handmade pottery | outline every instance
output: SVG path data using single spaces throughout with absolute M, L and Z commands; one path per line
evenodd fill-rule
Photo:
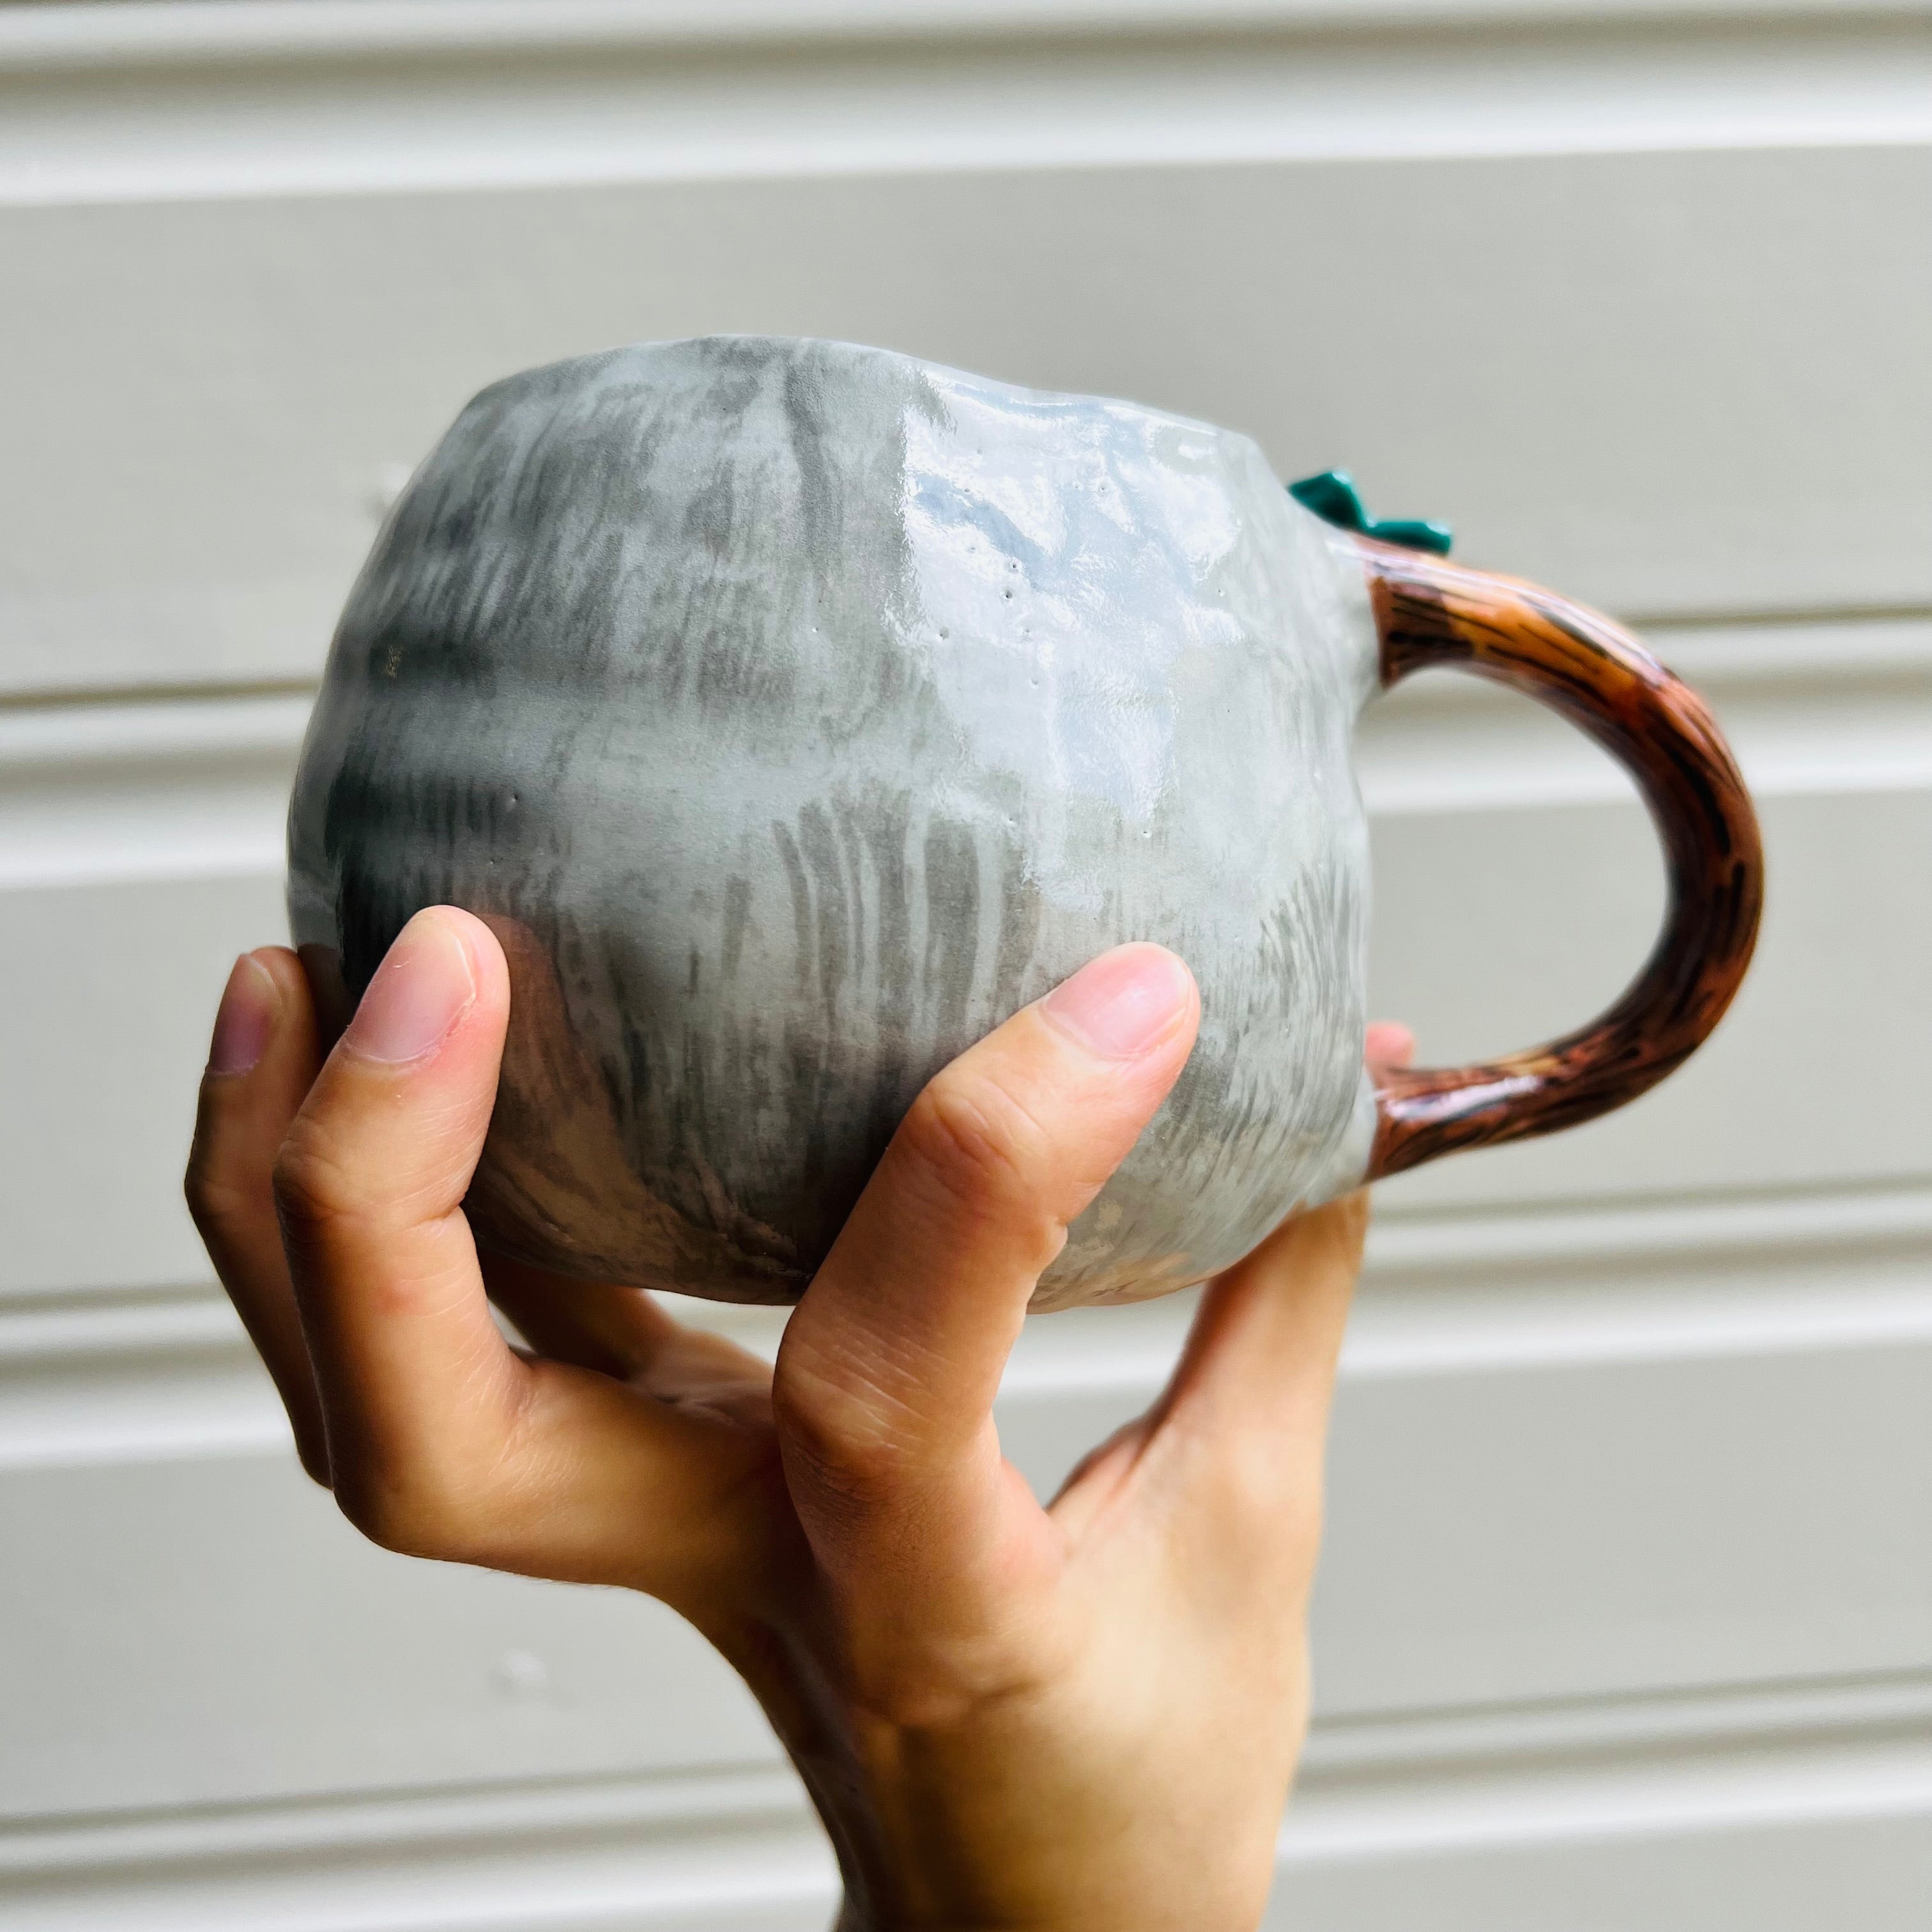
M 514 1007 L 496 1114 L 467 1206 L 486 1243 L 555 1270 L 729 1299 L 787 1301 L 802 1292 L 920 1085 L 972 1041 L 1112 944 L 1152 939 L 1188 961 L 1202 991 L 1200 1039 L 1177 1088 L 1042 1280 L 1036 1306 L 1143 1297 L 1190 1284 L 1239 1258 L 1293 1209 L 1446 1152 L 1572 1124 L 1634 1096 L 1678 1065 L 1718 1021 L 1748 962 L 1761 893 L 1757 834 L 1735 765 L 1702 704 L 1615 626 L 1547 593 L 1335 528 L 1292 500 L 1248 436 L 1126 403 L 1022 390 L 881 351 L 831 342 L 730 337 L 637 346 L 530 371 L 489 388 L 465 410 L 392 510 L 340 620 L 290 812 L 290 918 L 304 958 L 352 999 L 415 910 L 448 902 L 488 920 L 509 956 Z M 1608 1014 L 1564 1040 L 1488 1066 L 1368 1076 L 1361 1068 L 1368 847 L 1349 752 L 1361 706 L 1412 669 L 1448 664 L 1518 685 L 1562 710 L 1625 762 L 1652 804 L 1670 859 L 1671 909 L 1651 963 Z

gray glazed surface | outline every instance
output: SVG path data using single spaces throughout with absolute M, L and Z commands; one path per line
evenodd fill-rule
M 511 958 L 514 1016 L 496 1114 L 469 1207 L 487 1242 L 562 1270 L 734 1300 L 790 1300 L 802 1289 L 917 1089 L 952 1056 L 1109 945 L 1154 939 L 1187 959 L 1203 995 L 1200 1040 L 1178 1087 L 1041 1283 L 1036 1307 L 1146 1296 L 1184 1286 L 1240 1257 L 1296 1206 L 1352 1185 L 1365 1167 L 1374 1109 L 1361 1067 L 1367 842 L 1348 755 L 1356 712 L 1376 687 L 1376 640 L 1360 560 L 1288 497 L 1249 437 L 1121 402 L 1028 391 L 842 343 L 721 337 L 630 348 L 526 373 L 486 389 L 463 413 L 392 512 L 341 618 L 290 808 L 290 920 L 312 961 L 334 953 L 351 997 L 415 909 L 451 902 L 488 919 Z

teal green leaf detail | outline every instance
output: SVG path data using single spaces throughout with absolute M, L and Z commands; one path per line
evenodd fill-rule
M 1330 470 L 1288 484 L 1289 495 L 1316 515 L 1338 527 L 1402 547 L 1447 555 L 1452 547 L 1453 532 L 1449 524 L 1430 520 L 1372 518 L 1366 512 L 1354 479 L 1347 471 Z

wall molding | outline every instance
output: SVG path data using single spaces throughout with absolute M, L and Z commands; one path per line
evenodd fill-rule
M 1840 27 L 1863 20 L 1918 20 L 1932 14 L 1925 0 L 80 0 L 0 6 L 0 73 L 214 62 L 385 58 L 427 53 L 453 56 L 572 50 L 726 49 L 994 40 L 1011 44 L 1106 38 L 1535 26 L 1621 27 L 1816 20 Z
M 1663 661 L 1708 698 L 1720 716 L 1757 799 L 1926 788 L 1932 777 L 1932 620 L 1893 616 L 1869 620 L 1633 626 Z M 1358 770 L 1372 815 L 1599 804 L 1634 799 L 1630 783 L 1609 759 L 1538 708 L 1474 678 L 1444 671 L 1425 675 L 1366 712 L 1358 741 Z
M 205 878 L 281 872 L 286 799 L 314 694 L 305 690 L 106 704 L 35 705 L 0 711 L 0 891 L 154 878 Z
M 1740 1932 L 1798 1923 L 1916 1932 L 1932 1888 L 1932 1573 L 1924 1558 L 1932 1349 L 1932 1168 L 1916 1110 L 1931 1036 L 1909 1024 L 1929 903 L 1908 890 L 1932 803 L 1932 629 L 1909 247 L 1932 152 L 1932 0 L 0 0 L 0 207 L 18 362 L 0 702 L 0 928 L 9 976 L 10 1234 L 0 1294 L 0 1514 L 12 1561 L 0 1916 L 11 1932 L 824 1932 L 834 1880 L 820 1834 L 735 1684 L 658 1605 L 383 1556 L 300 1475 L 278 1400 L 194 1241 L 178 1179 L 209 1009 L 233 950 L 278 932 L 286 794 L 334 614 L 394 484 L 464 395 L 502 370 L 633 338 L 730 326 L 851 334 L 1046 382 L 1144 394 L 1255 431 L 1287 473 L 1352 462 L 1379 505 L 1454 516 L 1466 550 L 1609 603 L 1715 701 L 1762 800 L 1774 872 L 1762 959 L 1726 1029 L 1658 1102 L 1591 1131 L 1387 1189 L 1345 1355 L 1316 1641 L 1322 1711 L 1281 1845 L 1280 1923 L 1432 1932 Z M 1360 767 L 1378 818 L 1377 994 L 1444 1058 L 1570 1022 L 1652 917 L 1653 843 L 1622 780 L 1567 728 L 1469 680 L 1412 685 L 1366 726 Z M 1004 1442 L 1040 1492 L 1159 1385 L 1190 1312 L 1189 1297 L 1029 1324 L 1001 1400 Z M 704 1304 L 696 1317 L 769 1350 L 783 1316 Z
M 1379 1208 L 1369 1235 L 1367 1279 L 1384 1287 L 1564 1276 L 1778 1260 L 1804 1269 L 1878 1254 L 1932 1255 L 1932 1177 L 1906 1174 L 1854 1185 L 1670 1196 L 1622 1194 L 1586 1202 L 1540 1202 L 1519 1208 Z M 226 1305 L 212 1280 L 190 1280 L 130 1290 L 118 1285 L 22 1292 L 0 1288 L 0 1364 L 109 1352 L 203 1347 L 229 1334 Z M 1063 1331 L 1122 1330 L 1152 1321 L 1180 1298 L 1097 1310 L 1066 1312 L 1034 1324 L 1033 1332 Z M 754 1336 L 782 1322 L 782 1311 L 667 1296 L 682 1315 L 722 1332 Z
M 830 1908 L 834 1882 L 830 1856 L 794 1779 L 769 1763 L 662 1776 L 610 1777 L 338 1796 L 275 1803 L 21 1820 L 0 1827 L 0 1888 L 14 1924 L 72 1924 L 89 1904 L 133 1927 L 145 1894 L 212 1928 L 418 1927 L 425 1893 L 435 1896 L 437 1928 L 806 1924 Z M 1283 1877 L 1364 1861 L 1480 1852 L 1504 1856 L 1597 1839 L 1664 1835 L 1682 1838 L 1888 1817 L 1932 1819 L 1932 1674 L 1909 1674 L 1541 1705 L 1315 1728 L 1277 1854 Z
M 0 705 L 0 890 L 124 880 L 280 873 L 284 802 L 313 698 L 312 686 L 222 692 L 118 694 L 84 700 Z M 1754 793 L 1760 797 L 1932 789 L 1932 618 L 1672 628 L 1654 639 L 1660 655 L 1704 692 L 1724 715 Z M 1586 740 L 1520 698 L 1447 674 L 1421 680 L 1368 713 L 1358 744 L 1358 770 L 1372 817 L 1628 805 L 1634 796 L 1622 773 Z
M 154 4 L 0 4 L 0 204 L 32 206 L 636 184 L 1346 160 L 1926 146 L 1932 115 L 1917 30 L 1928 0 L 1877 0 L 1850 9 L 1810 0 L 1224 0 L 1191 8 L 1174 0 L 182 0 Z
M 1516 1210 L 1381 1208 L 1370 1236 L 1370 1264 L 1380 1273 L 1441 1278 L 1455 1273 L 1492 1277 L 1500 1270 L 1524 1268 L 1624 1267 L 1721 1258 L 1814 1256 L 1846 1247 L 1932 1241 L 1932 1183 L 1904 1176 L 1852 1186 L 1678 1196 L 1621 1195 L 1604 1201 L 1540 1203 Z
M 1678 1199 L 1622 1198 L 1483 1214 L 1392 1213 L 1379 1218 L 1341 1370 L 1344 1384 L 1834 1352 L 1932 1348 L 1932 1180 L 1905 1178 L 1886 1185 Z M 0 1472 L 152 1460 L 287 1455 L 286 1429 L 280 1408 L 229 1305 L 212 1281 L 189 1281 L 136 1292 L 109 1288 L 0 1295 Z M 1071 1311 L 1029 1324 L 1004 1382 L 1004 1402 L 1042 1417 L 1075 1396 L 1136 1406 L 1152 1398 L 1180 1350 L 1193 1302 L 1184 1295 L 1116 1309 Z M 674 1312 L 770 1356 L 783 1328 L 784 1311 L 688 1301 Z
M 123 755 L 177 754 L 192 758 L 230 747 L 278 752 L 298 743 L 317 686 L 313 679 L 276 679 L 203 684 L 86 687 L 0 693 L 0 776 L 31 767 Z M 1880 683 L 1917 696 L 1932 668 L 1932 610 L 1751 614 L 1728 620 L 1622 615 L 1672 669 L 1714 696 L 1784 691 L 1801 684 L 1838 690 Z M 1482 681 L 1445 675 L 1404 688 L 1432 711 L 1504 703 Z

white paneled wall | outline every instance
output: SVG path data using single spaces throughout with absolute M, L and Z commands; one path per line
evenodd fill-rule
M 470 392 L 509 368 L 616 341 L 721 328 L 842 334 L 1028 382 L 1124 393 L 1254 430 L 1285 475 L 1346 464 L 1384 510 L 1450 518 L 1470 560 L 1540 578 L 1630 616 L 1714 700 L 1761 801 L 1772 870 L 1761 958 L 1730 1021 L 1686 1072 L 1622 1115 L 1558 1139 L 1442 1165 L 1387 1188 L 1343 1376 L 1309 1765 L 1282 1834 L 1278 1922 L 1337 1932 L 1724 1932 L 1932 1922 L 1932 10 L 1621 0 L 379 0 L 0 5 L 0 1922 L 34 1932 L 809 1928 L 830 1912 L 830 1862 L 746 1696 L 668 1614 L 635 1599 L 409 1563 L 364 1546 L 298 1475 L 271 1394 L 209 1282 L 177 1183 L 211 1006 L 234 951 L 280 935 L 280 814 L 331 617 L 398 482 Z M 1389 701 L 1360 746 L 1376 848 L 1376 999 L 1441 1060 L 1526 1042 L 1607 999 L 1648 946 L 1660 885 L 1643 815 L 1598 754 L 1523 704 L 1444 678 Z M 1177 1302 L 1033 1324 L 1004 1397 L 1009 1446 L 1042 1485 L 1156 1387 L 1187 1313 Z M 769 1342 L 766 1316 L 704 1311 Z

